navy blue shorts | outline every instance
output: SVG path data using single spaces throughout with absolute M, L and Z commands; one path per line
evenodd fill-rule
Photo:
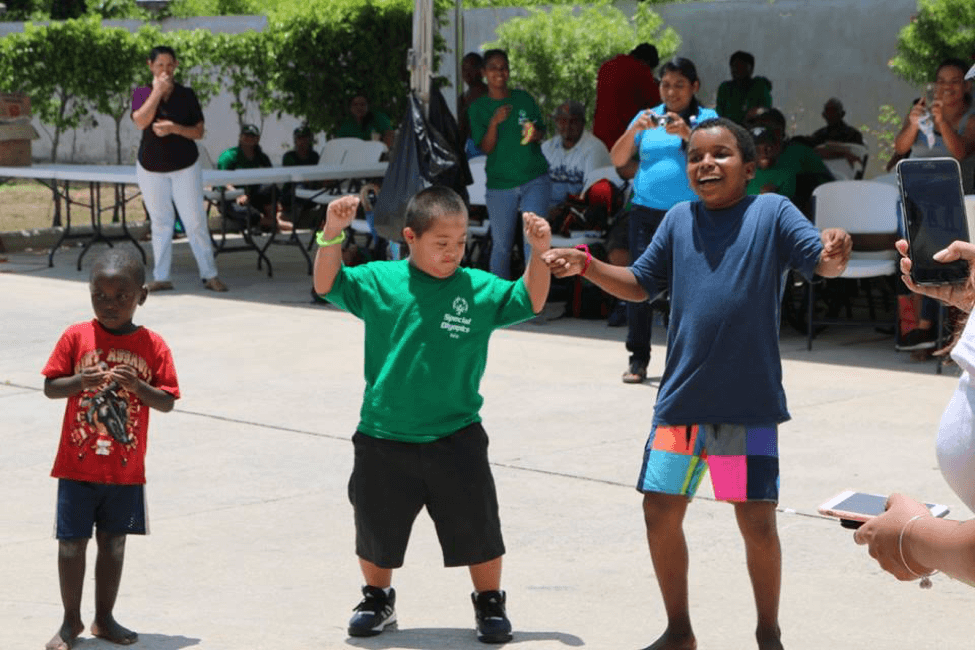
M 357 432 L 353 436 L 355 459 L 349 486 L 349 497 L 355 511 L 356 551 L 359 557 L 383 568 L 397 568 L 402 566 L 413 522 L 424 506 L 434 523 L 443 554 L 444 565 L 450 567 L 478 564 L 503 556 L 505 550 L 501 533 L 497 495 L 488 459 L 488 437 L 480 423 L 474 423 L 450 435 L 430 443 L 409 443 L 379 439 Z
M 113 485 L 58 479 L 56 526 L 55 537 L 60 540 L 79 539 L 90 539 L 95 525 L 99 532 L 114 534 L 147 534 L 148 526 L 144 485 Z

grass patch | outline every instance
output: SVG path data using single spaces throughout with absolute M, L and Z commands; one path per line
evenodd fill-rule
M 54 215 L 54 200 L 51 189 L 35 181 L 27 179 L 12 179 L 4 183 L 0 183 L 0 232 L 5 232 L 48 228 L 52 226 Z M 88 184 L 79 183 L 71 186 L 70 195 L 72 202 L 78 202 L 71 207 L 72 225 L 90 224 L 89 193 Z M 137 198 L 128 202 L 126 206 L 126 221 L 131 224 L 139 223 L 146 219 L 145 211 L 141 200 Z M 114 188 L 110 185 L 102 185 L 100 189 L 100 197 L 102 208 L 113 205 L 114 200 Z M 131 197 L 137 194 L 139 187 L 128 184 L 125 188 L 125 197 Z M 111 211 L 102 211 L 103 224 L 111 223 Z M 62 200 L 62 223 L 64 222 L 65 206 Z

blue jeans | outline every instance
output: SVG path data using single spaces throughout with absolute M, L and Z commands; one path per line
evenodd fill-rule
M 485 199 L 490 225 L 491 246 L 490 271 L 501 278 L 510 279 L 511 253 L 516 234 L 521 227 L 520 212 L 532 212 L 542 217 L 546 216 L 550 195 L 550 179 L 546 172 L 535 179 L 511 189 L 487 189 Z M 530 248 L 525 245 L 525 259 L 529 260 Z
M 645 365 L 649 362 L 650 357 L 652 326 L 652 304 L 648 301 L 638 303 L 627 302 L 628 335 L 625 348 L 630 352 L 630 362 Z M 634 204 L 628 214 L 629 238 L 629 250 L 632 264 L 640 257 L 652 240 L 654 234 L 666 212 Z

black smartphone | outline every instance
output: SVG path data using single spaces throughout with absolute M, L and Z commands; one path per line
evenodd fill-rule
M 933 285 L 963 283 L 969 278 L 969 264 L 964 259 L 943 264 L 933 259 L 933 255 L 956 240 L 970 241 L 959 163 L 953 158 L 908 158 L 897 163 L 896 172 L 902 203 L 902 216 L 912 264 L 911 277 L 917 285 Z

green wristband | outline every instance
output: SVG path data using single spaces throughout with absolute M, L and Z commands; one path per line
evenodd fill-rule
M 345 230 L 341 231 L 339 235 L 331 239 L 325 240 L 324 237 L 324 230 L 317 232 L 316 241 L 319 247 L 326 247 L 342 243 L 346 238 Z

